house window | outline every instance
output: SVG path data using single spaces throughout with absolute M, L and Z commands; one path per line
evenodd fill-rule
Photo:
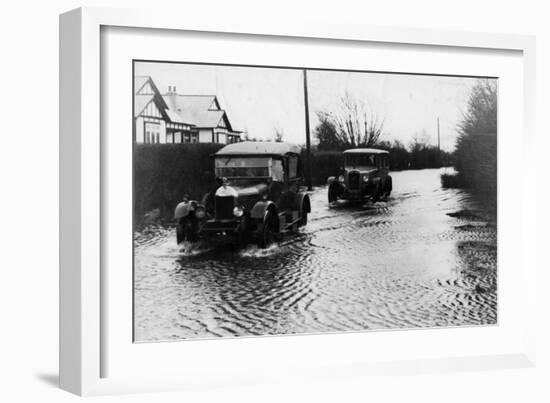
M 174 135 L 174 141 L 172 142 L 177 143 L 181 143 L 181 132 L 175 132 Z
M 182 142 L 186 143 L 190 143 L 191 141 L 190 137 L 190 133 L 186 132 L 185 134 L 184 132 L 184 141 Z
M 166 137 L 166 142 L 169 143 L 173 143 L 173 141 L 174 137 L 172 132 L 167 132 Z
M 151 144 L 160 143 L 161 126 L 159 123 L 155 122 L 145 122 L 144 128 L 145 134 L 144 142 L 147 144 Z
M 191 136 L 191 143 L 198 143 L 198 133 L 192 133 Z

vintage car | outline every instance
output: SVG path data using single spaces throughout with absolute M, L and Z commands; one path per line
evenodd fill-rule
M 266 248 L 280 235 L 285 232 L 297 231 L 298 227 L 306 225 L 308 214 L 311 210 L 309 197 L 302 186 L 303 172 L 299 148 L 292 144 L 273 142 L 241 142 L 225 146 L 213 155 L 216 181 L 212 191 L 205 194 L 201 201 L 185 200 L 176 207 L 175 214 L 178 243 L 185 240 L 190 242 L 215 237 L 231 237 L 236 245 L 243 246 L 250 240 L 255 241 L 260 248 Z
M 340 199 L 355 201 L 363 200 L 369 198 L 376 202 L 381 198 L 389 196 L 392 189 L 392 179 L 389 173 L 389 163 L 388 159 L 389 155 L 387 151 L 370 148 L 356 148 L 343 151 L 344 164 L 338 177 L 333 176 L 328 178 L 328 200 L 331 204 Z

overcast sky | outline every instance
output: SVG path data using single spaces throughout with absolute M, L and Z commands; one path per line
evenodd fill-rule
M 477 81 L 472 78 L 406 75 L 379 73 L 316 71 L 309 70 L 308 75 L 310 122 L 314 144 L 313 131 L 318 122 L 316 112 L 320 111 L 333 112 L 337 111 L 342 98 L 346 93 L 363 102 L 376 115 L 385 120 L 383 140 L 399 140 L 408 145 L 415 135 L 424 133 L 432 144 L 437 144 L 437 116 L 440 120 L 442 148 L 449 151 L 453 149 L 457 134 L 456 127 L 465 110 L 470 89 Z M 284 140 L 298 144 L 305 144 L 303 74 L 301 70 L 269 68 L 197 65 L 190 64 L 137 62 L 135 66 L 135 75 L 150 75 L 161 92 L 165 93 L 170 85 L 175 85 L 179 94 L 202 94 L 217 95 L 222 107 L 226 110 L 231 123 L 236 130 L 247 131 L 251 137 L 273 139 L 276 128 L 284 133 Z

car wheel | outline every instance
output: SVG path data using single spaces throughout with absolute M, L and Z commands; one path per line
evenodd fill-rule
M 375 202 L 379 201 L 380 197 L 380 186 L 378 185 L 376 185 L 376 187 L 372 195 L 372 201 Z
M 389 197 L 391 193 L 392 189 L 392 177 L 390 176 L 388 176 L 386 180 L 386 197 Z
M 196 232 L 196 227 L 193 223 L 191 219 L 186 218 L 181 221 L 176 227 L 177 235 L 177 243 L 179 244 L 184 241 L 193 242 L 197 241 Z
M 265 218 L 264 221 L 259 230 L 258 247 L 262 249 L 266 249 L 273 243 L 274 237 L 272 223 L 272 217 L 271 213 L 268 213 Z
M 176 234 L 177 242 L 178 246 L 182 241 L 183 243 L 184 237 L 183 227 L 181 224 L 177 224 L 176 227 Z
M 290 228 L 290 232 L 292 233 L 294 233 L 298 232 L 298 229 L 300 225 L 300 221 L 295 222 Z
M 329 204 L 336 202 L 338 197 L 338 192 L 335 186 L 334 185 L 330 185 L 328 191 L 328 200 Z
M 184 226 L 184 234 L 185 240 L 189 241 L 187 242 L 192 242 L 194 241 L 194 237 L 193 224 L 191 220 L 186 220 Z
M 307 209 L 305 204 L 303 204 L 302 207 L 301 215 L 300 220 L 300 226 L 303 226 L 307 225 L 308 219 L 308 214 Z

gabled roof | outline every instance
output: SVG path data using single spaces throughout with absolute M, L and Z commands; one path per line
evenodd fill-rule
M 202 110 L 220 110 L 219 104 L 215 95 L 182 95 L 178 94 L 178 102 L 185 108 L 199 108 Z
M 194 104 L 191 102 L 186 102 L 186 105 L 182 109 L 178 111 L 183 118 L 191 122 L 199 128 L 214 128 L 218 126 L 221 120 L 225 113 L 225 111 L 221 110 L 204 110 L 199 107 L 201 107 L 200 103 L 198 104 Z
M 191 95 L 169 94 L 164 94 L 164 99 L 171 111 L 177 113 L 182 120 L 191 123 L 199 128 L 213 128 L 217 127 L 223 118 L 226 122 L 229 130 L 233 130 L 224 110 L 220 109 L 216 96 L 212 95 Z
M 134 79 L 134 91 L 136 95 L 139 91 L 140 91 L 147 81 L 151 80 L 152 81 L 150 76 L 135 76 Z
M 344 151 L 344 154 L 388 154 L 388 151 L 379 149 L 369 148 L 357 148 L 353 149 L 349 149 Z
M 165 111 L 167 115 L 171 122 L 176 123 L 180 123 L 189 125 L 194 126 L 193 124 L 188 121 L 184 120 L 183 116 L 179 113 L 170 109 L 166 109 Z
M 135 95 L 134 98 L 134 117 L 137 117 L 153 99 L 155 95 Z
M 166 111 L 168 106 L 158 90 L 151 77 L 149 76 L 134 76 L 134 117 L 137 117 L 149 103 L 150 101 L 154 99 L 154 101 L 161 114 L 166 115 Z M 148 82 L 154 94 L 138 94 L 139 92 Z
M 134 76 L 134 116 L 137 117 L 153 99 L 158 108 L 164 116 L 174 123 L 182 123 L 194 126 L 198 128 L 217 128 L 222 120 L 230 131 L 234 131 L 224 110 L 221 109 L 218 101 L 216 95 L 182 95 L 169 93 L 161 95 L 153 80 L 150 76 Z M 154 95 L 148 94 L 138 94 L 146 84 L 149 84 Z
M 214 154 L 217 156 L 256 155 L 286 155 L 287 153 L 300 154 L 301 150 L 297 145 L 283 142 L 259 142 L 245 141 L 242 142 L 230 144 L 224 147 Z

